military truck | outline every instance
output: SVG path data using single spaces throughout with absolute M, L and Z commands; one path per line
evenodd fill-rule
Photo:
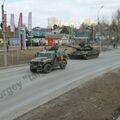
M 67 57 L 64 51 L 55 50 L 51 49 L 51 50 L 39 52 L 36 54 L 36 58 L 31 60 L 30 63 L 30 71 L 33 72 L 41 72 L 48 73 L 50 72 L 54 69 L 58 67 L 62 68 L 60 69 L 65 69 L 67 64 Z

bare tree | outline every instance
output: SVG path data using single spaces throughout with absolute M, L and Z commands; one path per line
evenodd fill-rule
M 114 16 L 112 22 L 111 26 L 111 30 L 114 36 L 115 36 L 118 41 L 120 41 L 120 10 L 118 10 Z

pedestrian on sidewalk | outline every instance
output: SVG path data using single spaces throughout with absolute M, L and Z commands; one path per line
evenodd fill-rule
M 7 52 L 9 52 L 9 44 L 10 46 L 9 38 L 6 44 Z
M 118 42 L 116 38 L 114 37 L 112 37 L 112 42 L 113 48 L 117 48 L 117 42 Z

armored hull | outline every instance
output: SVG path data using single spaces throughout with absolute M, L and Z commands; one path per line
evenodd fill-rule
M 72 59 L 84 59 L 84 56 L 82 55 L 68 54 L 69 58 Z
M 65 46 L 73 48 L 76 50 L 73 52 L 68 54 L 69 58 L 72 59 L 88 59 L 97 58 L 99 55 L 99 50 L 98 50 L 94 48 L 89 45 L 85 45 L 87 46 L 83 45 L 78 48 L 79 47 L 75 47 L 67 45 Z
M 73 54 L 68 54 L 69 58 L 72 59 L 87 59 L 85 60 L 89 59 L 96 58 L 99 56 L 99 52 L 97 55 L 97 53 L 93 55 L 89 55 L 89 57 L 87 54 L 81 55 L 83 54 L 79 55 Z

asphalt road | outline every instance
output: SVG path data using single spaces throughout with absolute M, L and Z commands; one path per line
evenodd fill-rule
M 102 53 L 99 58 L 95 59 L 87 60 L 70 60 L 69 59 L 67 68 L 64 70 L 57 69 L 57 70 L 52 72 L 48 74 L 32 74 L 29 70 L 29 66 L 25 66 L 19 67 L 0 70 L 0 120 L 11 120 L 17 116 L 18 116 L 28 111 L 32 108 L 36 107 L 52 99 L 57 96 L 62 94 L 67 91 L 75 87 L 80 84 L 84 83 L 86 80 L 98 75 L 104 72 L 106 72 L 114 67 L 120 66 L 120 49 L 119 49 L 111 51 Z

